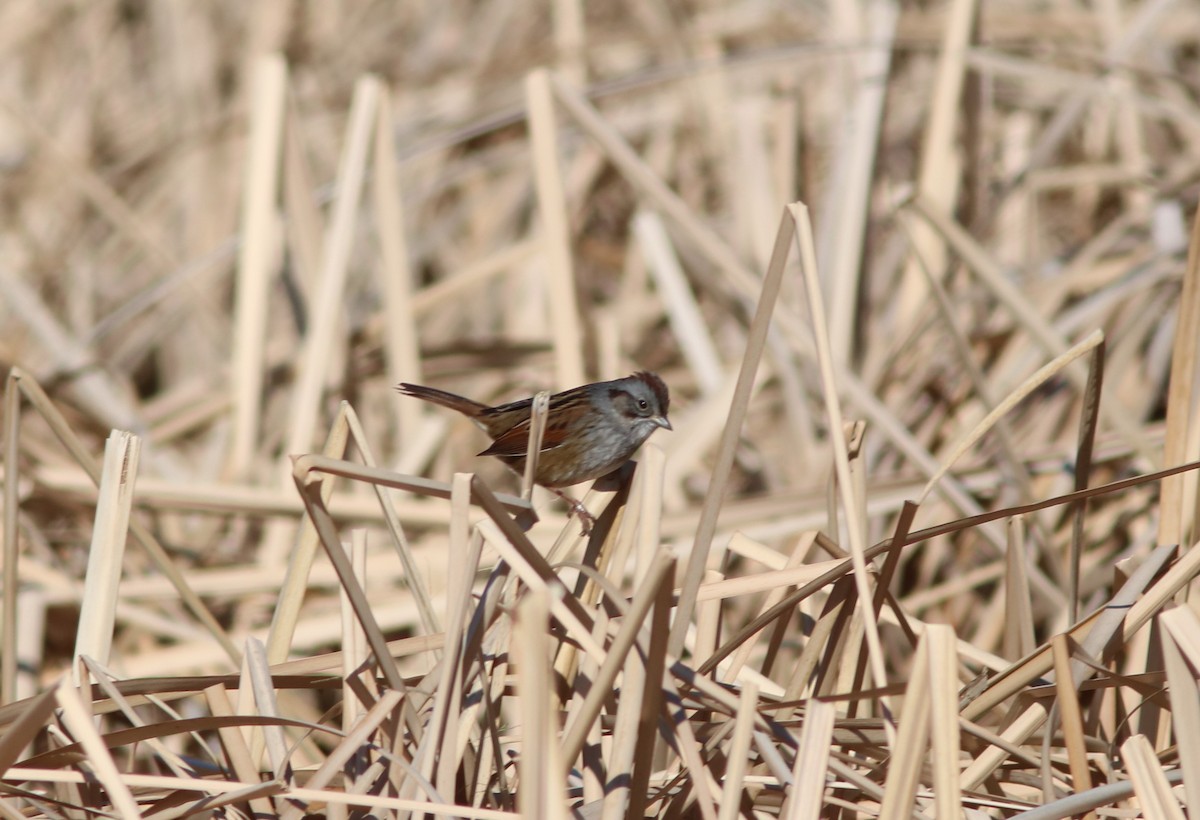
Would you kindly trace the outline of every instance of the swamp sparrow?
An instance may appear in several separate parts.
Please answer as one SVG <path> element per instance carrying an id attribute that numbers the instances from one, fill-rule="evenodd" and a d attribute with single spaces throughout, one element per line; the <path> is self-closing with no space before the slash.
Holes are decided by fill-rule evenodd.
<path id="1" fill-rule="evenodd" d="M 657 428 L 673 429 L 667 417 L 669 398 L 667 386 L 655 373 L 639 372 L 625 378 L 580 386 L 551 396 L 534 482 L 553 491 L 571 505 L 587 533 L 593 519 L 583 505 L 558 489 L 606 475 L 624 464 Z M 518 473 L 524 470 L 530 433 L 532 397 L 493 407 L 455 394 L 425 386 L 402 383 L 397 386 L 398 392 L 453 409 L 474 420 L 493 440 L 493 444 L 478 455 L 496 456 Z"/>

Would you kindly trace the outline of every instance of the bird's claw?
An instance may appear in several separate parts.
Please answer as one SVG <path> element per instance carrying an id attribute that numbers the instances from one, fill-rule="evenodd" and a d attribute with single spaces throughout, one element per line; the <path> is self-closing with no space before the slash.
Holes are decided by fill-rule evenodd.
<path id="1" fill-rule="evenodd" d="M 586 536 L 590 535 L 596 520 L 584 506 L 581 502 L 575 501 L 572 506 L 572 510 L 580 523 L 583 535 Z"/>
<path id="2" fill-rule="evenodd" d="M 582 529 L 582 534 L 586 536 L 590 535 L 596 520 L 586 508 L 582 502 L 570 496 L 556 488 L 549 488 L 552 492 L 560 497 L 569 506 L 570 510 L 579 521 Z"/>

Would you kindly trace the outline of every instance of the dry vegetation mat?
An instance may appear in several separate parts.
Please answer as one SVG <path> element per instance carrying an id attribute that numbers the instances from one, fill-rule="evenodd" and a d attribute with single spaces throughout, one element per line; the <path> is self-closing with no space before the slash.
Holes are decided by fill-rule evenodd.
<path id="1" fill-rule="evenodd" d="M 1196 612 L 1200 231 L 1200 7 L 1182 0 L 890 3 L 640 2 L 204 3 L 9 0 L 0 14 L 0 361 L 5 367 L 0 665 L 0 817 L 700 817 L 1180 817 L 1200 809 L 1200 620 Z M 598 522 L 587 536 L 561 503 L 475 455 L 487 440 L 455 413 L 394 394 L 396 382 L 425 383 L 494 403 L 638 371 L 657 371 L 671 388 L 674 432 L 660 431 L 617 476 L 577 490 Z"/>

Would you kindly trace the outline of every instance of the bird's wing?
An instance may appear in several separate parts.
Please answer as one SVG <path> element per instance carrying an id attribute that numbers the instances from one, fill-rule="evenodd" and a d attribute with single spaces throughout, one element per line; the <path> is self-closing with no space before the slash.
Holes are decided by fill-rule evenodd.
<path id="1" fill-rule="evenodd" d="M 484 456 L 515 457 L 527 455 L 530 427 L 530 421 L 525 419 L 496 438 L 490 447 L 478 454 Z M 549 419 L 542 440 L 541 453 L 563 445 L 567 437 L 567 428 L 563 425 L 556 425 Z"/>

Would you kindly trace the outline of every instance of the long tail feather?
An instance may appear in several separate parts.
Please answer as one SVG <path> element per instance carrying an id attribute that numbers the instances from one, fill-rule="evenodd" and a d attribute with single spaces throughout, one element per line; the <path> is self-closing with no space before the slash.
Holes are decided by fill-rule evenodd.
<path id="1" fill-rule="evenodd" d="M 478 418 L 482 412 L 488 409 L 487 405 L 481 403 L 453 393 L 425 386 L 406 383 L 400 383 L 395 389 L 402 394 L 410 396 L 455 410 L 472 418 Z"/>

